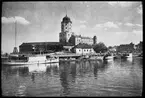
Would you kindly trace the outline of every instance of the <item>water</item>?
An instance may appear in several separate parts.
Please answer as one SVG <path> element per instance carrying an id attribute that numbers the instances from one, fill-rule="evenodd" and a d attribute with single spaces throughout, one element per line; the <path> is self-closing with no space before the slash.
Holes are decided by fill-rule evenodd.
<path id="1" fill-rule="evenodd" d="M 2 90 L 2 95 L 5 96 L 59 96 L 142 96 L 143 82 L 143 69 L 142 58 L 134 58 L 130 60 L 125 60 L 117 59 L 113 61 L 109 61 L 85 60 L 69 62 L 63 62 L 51 64 L 36 65 L 22 66 L 2 66 L 1 76 Z"/>

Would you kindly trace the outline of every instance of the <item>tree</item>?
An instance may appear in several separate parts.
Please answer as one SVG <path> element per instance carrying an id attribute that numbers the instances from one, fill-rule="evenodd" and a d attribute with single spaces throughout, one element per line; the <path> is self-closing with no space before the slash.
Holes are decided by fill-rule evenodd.
<path id="1" fill-rule="evenodd" d="M 103 53 L 107 51 L 107 48 L 103 42 L 101 42 L 99 43 L 95 45 L 94 44 L 94 48 L 93 46 L 95 52 L 98 53 L 102 52 Z"/>

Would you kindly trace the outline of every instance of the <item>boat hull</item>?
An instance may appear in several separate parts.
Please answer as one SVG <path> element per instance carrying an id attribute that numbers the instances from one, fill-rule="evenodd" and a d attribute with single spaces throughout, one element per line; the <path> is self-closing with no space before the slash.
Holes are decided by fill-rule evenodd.
<path id="1" fill-rule="evenodd" d="M 26 62 L 22 62 L 8 61 L 2 62 L 2 64 L 7 65 L 26 65 L 37 64 L 41 64 L 54 63 L 59 62 L 59 59 L 54 59 L 56 60 L 50 60 L 40 61 L 36 61 Z"/>

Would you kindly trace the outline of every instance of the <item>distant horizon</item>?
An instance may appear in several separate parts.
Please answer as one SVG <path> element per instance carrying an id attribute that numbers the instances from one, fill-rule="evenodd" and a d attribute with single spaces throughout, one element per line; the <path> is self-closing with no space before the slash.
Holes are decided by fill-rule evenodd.
<path id="1" fill-rule="evenodd" d="M 78 2 L 24 2 L 3 2 L 2 5 L 2 18 L 1 16 L 2 24 L 2 46 L 1 50 L 5 53 L 5 52 L 9 53 L 13 52 L 13 48 L 15 47 L 14 34 L 15 36 L 15 27 L 14 23 L 17 19 L 18 24 L 17 25 L 17 47 L 19 51 L 19 47 L 22 43 L 37 42 L 59 42 L 59 34 L 61 31 L 61 25 L 60 25 L 63 18 L 67 14 L 67 16 L 71 18 L 72 24 L 72 32 L 73 32 L 77 35 L 85 36 L 88 37 L 92 37 L 95 35 L 97 38 L 97 43 L 99 42 L 103 42 L 107 47 L 110 46 L 117 46 L 123 44 L 128 44 L 132 43 L 137 44 L 141 42 L 139 41 L 143 41 L 143 33 L 142 28 L 143 30 L 142 20 L 143 16 L 142 11 L 142 2 L 110 2 L 106 1 L 98 2 L 85 2 L 82 1 Z M 65 8 L 67 9 L 67 13 L 66 12 Z"/>

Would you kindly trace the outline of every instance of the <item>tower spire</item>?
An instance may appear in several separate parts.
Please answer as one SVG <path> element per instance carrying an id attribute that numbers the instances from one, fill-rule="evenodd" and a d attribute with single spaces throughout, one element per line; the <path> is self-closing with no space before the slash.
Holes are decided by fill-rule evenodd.
<path id="1" fill-rule="evenodd" d="M 65 6 L 66 14 L 66 18 L 67 16 L 67 10 Z"/>

